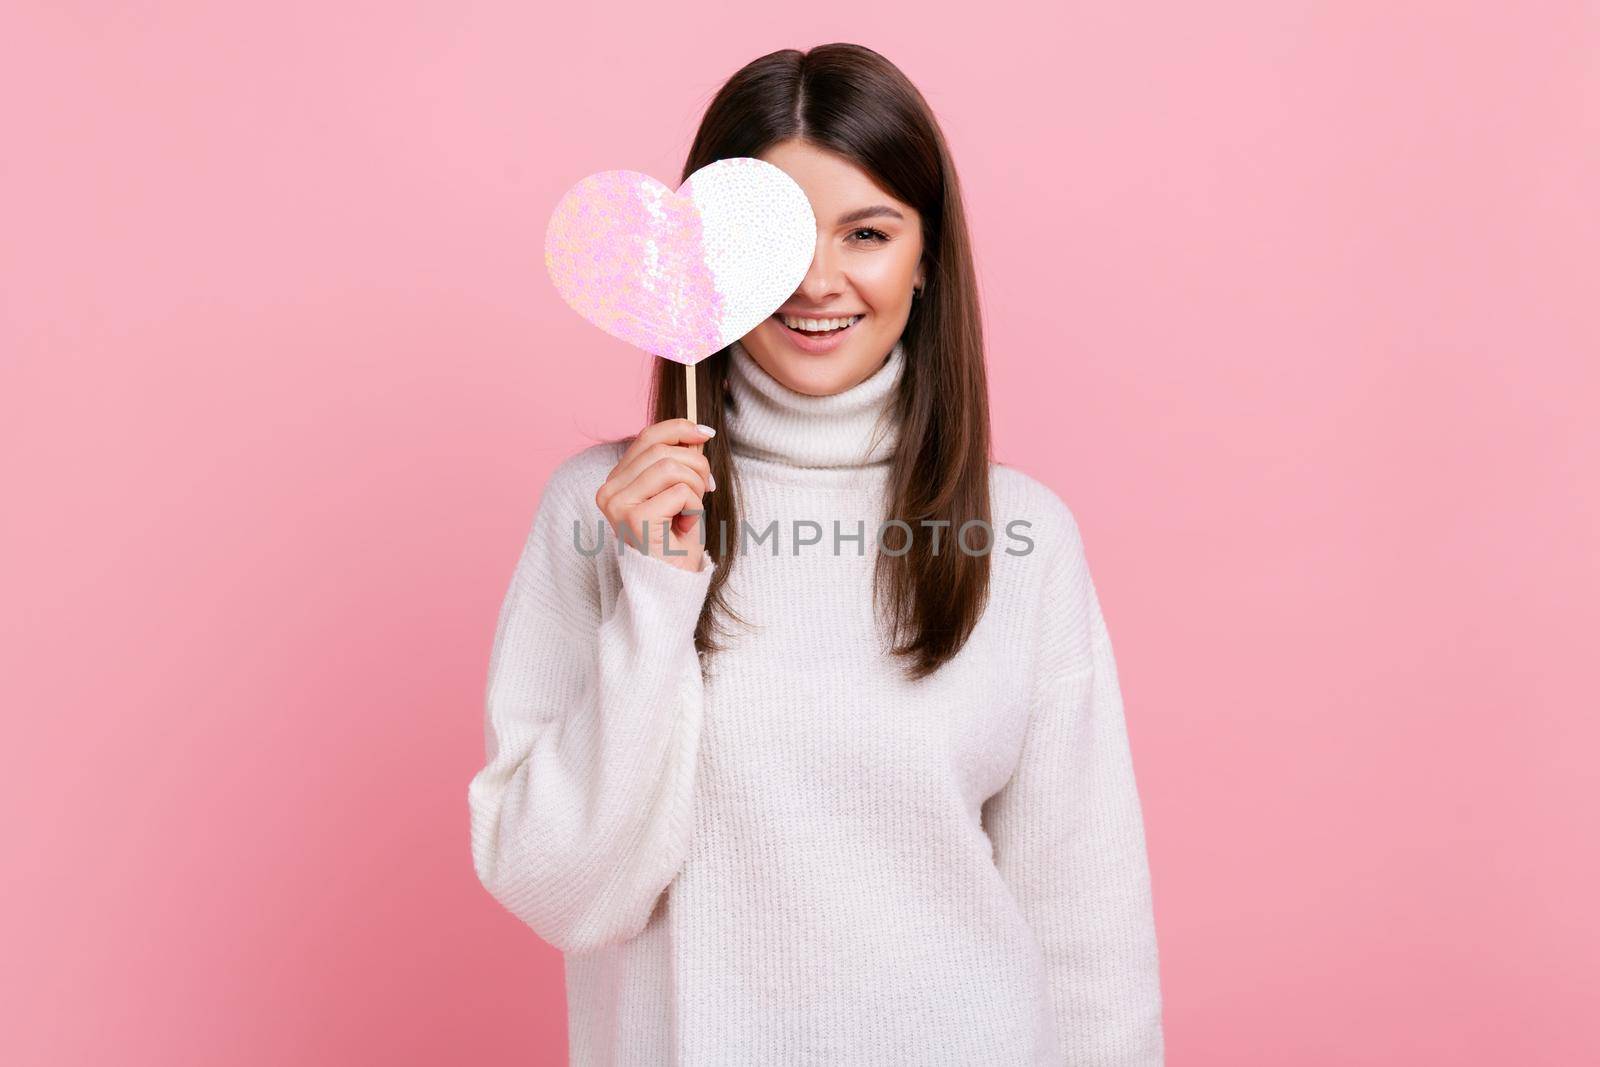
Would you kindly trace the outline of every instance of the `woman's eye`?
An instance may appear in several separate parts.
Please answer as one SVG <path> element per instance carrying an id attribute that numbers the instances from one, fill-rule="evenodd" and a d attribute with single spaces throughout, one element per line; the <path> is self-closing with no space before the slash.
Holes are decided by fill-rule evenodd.
<path id="1" fill-rule="evenodd" d="M 888 241 L 888 236 L 884 233 L 874 228 L 862 228 L 852 232 L 852 237 L 859 237 L 866 234 L 866 240 L 873 243 Z"/>

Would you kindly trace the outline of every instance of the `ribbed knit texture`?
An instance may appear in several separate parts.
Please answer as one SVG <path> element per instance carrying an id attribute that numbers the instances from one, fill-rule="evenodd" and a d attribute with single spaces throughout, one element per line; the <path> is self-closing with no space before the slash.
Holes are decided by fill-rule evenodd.
<path id="1" fill-rule="evenodd" d="M 717 563 L 692 573 L 618 543 L 593 500 L 622 446 L 595 444 L 564 461 L 549 478 L 499 616 L 487 680 L 486 763 L 468 786 L 473 862 L 485 889 L 538 935 L 565 953 L 571 1063 L 588 1067 L 678 1065 L 1063 1065 L 1149 1067 L 1163 1063 L 1162 1000 L 1146 847 L 1115 659 L 1074 515 L 1052 490 L 1016 469 L 991 465 L 994 534 L 990 603 L 961 654 L 922 682 L 908 682 L 872 612 L 871 582 L 886 476 L 897 433 L 889 414 L 908 354 L 898 345 L 878 372 L 844 393 L 820 398 L 789 391 L 734 345 L 725 431 L 705 447 L 731 448 L 748 535 L 726 590 L 749 624 L 701 664 L 692 635 Z M 883 543 L 896 551 L 904 534 L 890 529 Z M 945 528 L 940 550 L 958 551 Z"/>

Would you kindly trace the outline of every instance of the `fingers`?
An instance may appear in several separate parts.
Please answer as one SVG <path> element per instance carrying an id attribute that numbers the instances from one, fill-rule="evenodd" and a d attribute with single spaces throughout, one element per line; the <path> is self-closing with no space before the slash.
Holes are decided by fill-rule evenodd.
<path id="1" fill-rule="evenodd" d="M 641 520 L 650 520 L 651 526 L 658 526 L 688 509 L 704 512 L 703 496 L 708 490 L 709 472 L 703 474 L 694 467 L 672 458 L 665 458 L 651 464 L 625 485 L 615 477 L 602 486 L 596 497 L 597 504 L 620 536 L 624 523 L 637 533 L 641 528 Z"/>
<path id="2" fill-rule="evenodd" d="M 613 487 L 613 492 L 621 491 L 625 499 L 638 497 L 627 492 L 627 487 L 648 469 L 663 462 L 672 462 L 692 469 L 699 475 L 698 490 L 703 493 L 713 488 L 709 459 L 697 449 L 683 445 L 658 442 L 637 453 L 632 459 L 621 459 L 607 480 Z"/>
<path id="3" fill-rule="evenodd" d="M 631 481 L 614 491 L 610 498 L 611 507 L 627 510 L 650 502 L 677 484 L 685 485 L 692 498 L 698 499 L 709 491 L 709 472 L 704 472 L 691 465 L 672 458 L 664 458 L 649 465 Z"/>
<path id="4" fill-rule="evenodd" d="M 675 482 L 660 492 L 641 502 L 624 507 L 617 526 L 619 537 L 623 528 L 629 530 L 627 537 L 636 543 L 653 543 L 670 533 L 678 537 L 686 536 L 703 517 L 704 504 L 691 487 L 681 482 Z M 660 530 L 661 534 L 650 534 L 651 530 Z"/>
<path id="5" fill-rule="evenodd" d="M 674 418 L 655 423 L 645 427 L 619 458 L 618 467 L 625 467 L 642 452 L 657 444 L 676 445 L 701 445 L 711 438 L 712 434 L 702 431 L 699 425 L 683 418 Z"/>
<path id="6" fill-rule="evenodd" d="M 657 527 L 664 529 L 677 517 L 686 511 L 703 511 L 703 503 L 690 487 L 681 483 L 677 483 L 630 509 L 628 520 L 635 525 L 635 529 L 642 529 L 641 523 L 648 522 L 652 528 Z M 687 519 L 696 519 L 700 516 L 692 515 Z"/>
<path id="7" fill-rule="evenodd" d="M 712 436 L 687 419 L 668 419 L 645 427 L 628 447 L 595 495 L 596 503 L 619 535 L 625 525 L 637 533 L 644 522 L 665 529 L 668 523 L 683 516 L 691 529 L 696 516 L 684 512 L 704 512 L 703 495 L 715 488 L 709 462 L 700 447 Z"/>

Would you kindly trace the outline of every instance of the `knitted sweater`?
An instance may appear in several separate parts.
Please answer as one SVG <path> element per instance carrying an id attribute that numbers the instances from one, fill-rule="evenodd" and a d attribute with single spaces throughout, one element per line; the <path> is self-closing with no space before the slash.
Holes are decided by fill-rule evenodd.
<path id="1" fill-rule="evenodd" d="M 575 1065 L 1162 1065 L 1164 1052 L 1157 946 L 1143 828 L 1113 650 L 1073 514 L 1047 486 L 1014 469 L 992 463 L 991 601 L 961 653 L 921 682 L 908 682 L 873 620 L 871 582 L 888 465 L 898 435 L 888 416 L 907 355 L 899 344 L 872 377 L 835 396 L 810 396 L 787 389 L 734 344 L 724 428 L 705 448 L 731 448 L 748 535 L 725 589 L 747 624 L 702 663 L 692 637 L 716 562 L 691 573 L 618 540 L 593 499 L 624 446 L 595 444 L 566 459 L 548 480 L 499 615 L 487 679 L 486 763 L 468 786 L 473 861 L 481 884 L 511 913 L 564 954 L 571 1063 Z M 904 531 L 883 534 L 885 551 L 901 549 Z M 965 542 L 981 552 L 981 529 Z"/>

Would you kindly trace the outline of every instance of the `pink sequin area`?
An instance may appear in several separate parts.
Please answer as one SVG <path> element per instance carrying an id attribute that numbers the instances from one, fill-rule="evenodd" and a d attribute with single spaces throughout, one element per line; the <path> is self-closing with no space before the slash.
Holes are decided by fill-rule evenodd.
<path id="1" fill-rule="evenodd" d="M 697 363 L 722 347 L 722 300 L 706 258 L 700 215 L 690 195 L 676 194 L 650 176 L 634 171 L 610 171 L 591 175 L 573 186 L 555 209 L 547 228 L 545 248 L 546 268 L 560 295 L 574 310 L 606 332 L 647 352 L 685 364 Z"/>

